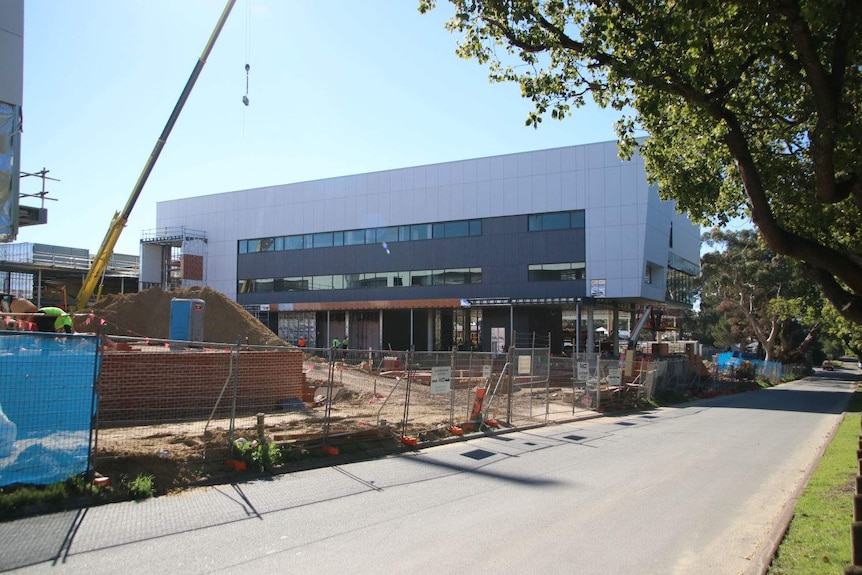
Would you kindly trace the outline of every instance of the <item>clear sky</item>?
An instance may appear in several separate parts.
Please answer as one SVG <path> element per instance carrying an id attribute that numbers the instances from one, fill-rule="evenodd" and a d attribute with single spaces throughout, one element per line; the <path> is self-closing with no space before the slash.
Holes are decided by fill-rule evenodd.
<path id="1" fill-rule="evenodd" d="M 489 84 L 486 69 L 454 55 L 457 38 L 443 28 L 451 9 L 444 0 L 432 14 L 420 15 L 413 0 L 343 0 L 331 2 L 305 2 L 282 0 L 238 0 L 117 244 L 116 253 L 137 254 L 141 232 L 156 227 L 156 203 L 164 200 L 419 165 L 614 139 L 616 112 L 585 106 L 563 123 L 548 118 L 537 131 L 524 125 L 531 103 L 521 98 L 517 84 Z M 49 224 L 22 228 L 17 240 L 98 250 L 114 213 L 122 210 L 226 3 L 221 0 L 25 0 L 23 136 L 21 158 L 24 173 L 47 168 L 60 182 L 48 182 Z M 21 193 L 39 192 L 41 180 L 30 177 L 21 179 Z M 246 62 L 250 65 L 247 108 L 241 101 L 246 92 Z M 25 198 L 22 204 L 39 205 L 38 198 Z"/>

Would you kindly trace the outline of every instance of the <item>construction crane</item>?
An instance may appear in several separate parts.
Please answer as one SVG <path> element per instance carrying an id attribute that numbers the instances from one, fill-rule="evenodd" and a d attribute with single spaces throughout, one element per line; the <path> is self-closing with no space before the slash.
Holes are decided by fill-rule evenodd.
<path id="1" fill-rule="evenodd" d="M 182 92 L 138 179 L 122 212 L 115 212 L 105 237 L 93 261 L 78 293 L 75 309 L 80 310 L 87 306 L 105 272 L 117 242 L 136 202 L 146 182 L 201 71 L 236 1 L 228 0 L 217 23 Z"/>

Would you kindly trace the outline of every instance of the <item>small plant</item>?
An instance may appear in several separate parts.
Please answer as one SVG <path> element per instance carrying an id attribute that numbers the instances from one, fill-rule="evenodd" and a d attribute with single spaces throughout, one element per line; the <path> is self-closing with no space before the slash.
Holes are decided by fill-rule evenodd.
<path id="1" fill-rule="evenodd" d="M 152 475 L 139 474 L 135 479 L 124 481 L 122 484 L 128 493 L 130 498 L 136 500 L 140 500 L 149 498 L 155 496 L 154 476 Z"/>
<path id="2" fill-rule="evenodd" d="M 283 464 L 284 458 L 280 447 L 274 443 L 260 443 L 256 440 L 249 442 L 243 438 L 238 438 L 234 443 L 234 447 L 237 457 L 246 463 L 250 468 L 254 468 L 260 471 L 269 471 L 278 466 Z"/>

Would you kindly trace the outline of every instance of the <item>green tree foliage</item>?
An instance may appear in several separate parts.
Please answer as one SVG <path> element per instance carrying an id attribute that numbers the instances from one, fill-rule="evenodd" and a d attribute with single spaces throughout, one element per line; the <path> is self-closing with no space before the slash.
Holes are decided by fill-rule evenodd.
<path id="1" fill-rule="evenodd" d="M 724 312 L 726 316 L 716 323 L 713 333 L 717 343 L 729 344 L 726 338 L 731 338 L 733 343 L 744 343 L 750 338 L 758 341 L 768 360 L 795 362 L 814 344 L 822 326 L 820 316 L 813 311 L 822 306 L 822 295 L 799 272 L 800 264 L 789 258 L 772 252 L 753 229 L 730 232 L 716 228 L 705 234 L 703 239 L 708 245 L 718 250 L 702 255 L 702 309 L 705 313 Z"/>
<path id="2" fill-rule="evenodd" d="M 702 224 L 719 225 L 740 214 L 751 218 L 771 250 L 804 263 L 803 269 L 844 317 L 862 324 L 862 148 L 862 67 L 862 3 L 857 0 L 617 0 L 599 3 L 580 0 L 449 0 L 456 10 L 446 27 L 460 36 L 457 53 L 487 65 L 492 81 L 515 81 L 534 105 L 526 124 L 536 126 L 546 117 L 564 119 L 590 95 L 598 103 L 622 111 L 617 128 L 624 154 L 631 154 L 642 132 L 649 135 L 639 149 L 661 194 Z M 436 0 L 419 0 L 420 12 L 433 8 Z"/>
<path id="3" fill-rule="evenodd" d="M 809 310 L 812 315 L 819 314 L 824 326 L 824 334 L 829 341 L 824 347 L 824 351 L 835 356 L 840 353 L 848 353 L 862 360 L 862 330 L 858 325 L 841 316 L 831 304 L 825 303 L 822 310 L 813 309 Z"/>

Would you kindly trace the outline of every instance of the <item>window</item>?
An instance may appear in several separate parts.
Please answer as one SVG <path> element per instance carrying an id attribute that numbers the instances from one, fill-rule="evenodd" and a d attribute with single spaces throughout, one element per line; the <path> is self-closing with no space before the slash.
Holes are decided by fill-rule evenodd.
<path id="1" fill-rule="evenodd" d="M 582 264 L 572 264 L 571 268 L 565 270 L 561 270 L 560 279 L 564 281 L 568 281 L 585 280 L 586 278 L 585 268 L 585 264 L 581 263 Z"/>
<path id="2" fill-rule="evenodd" d="M 410 285 L 415 286 L 425 286 L 432 285 L 432 276 L 430 270 L 424 270 L 422 271 L 412 271 L 410 274 Z"/>
<path id="3" fill-rule="evenodd" d="M 363 245 L 365 242 L 365 230 L 352 230 L 344 232 L 344 245 Z"/>
<path id="4" fill-rule="evenodd" d="M 326 232 L 324 233 L 318 233 L 313 235 L 312 244 L 314 248 L 328 247 L 332 247 L 334 245 L 333 238 L 333 234 L 330 232 Z"/>
<path id="5" fill-rule="evenodd" d="M 648 263 L 647 263 L 645 268 L 644 283 L 649 284 L 653 283 L 652 282 L 652 266 Z"/>
<path id="6" fill-rule="evenodd" d="M 273 291 L 274 280 L 270 278 L 265 279 L 258 279 L 254 281 L 255 284 L 254 289 L 255 293 L 269 293 Z"/>
<path id="7" fill-rule="evenodd" d="M 466 268 L 408 271 L 367 272 L 363 273 L 276 278 L 263 278 L 239 280 L 236 287 L 239 294 L 258 293 L 279 293 L 314 290 L 330 290 L 398 287 L 409 285 L 417 286 L 482 284 L 482 268 Z M 583 267 L 583 264 L 554 264 L 558 266 L 579 265 Z M 583 274 L 583 268 L 576 273 Z"/>
<path id="8" fill-rule="evenodd" d="M 456 222 L 449 222 L 445 224 L 445 237 L 464 237 L 469 235 L 469 221 L 458 221 Z"/>
<path id="9" fill-rule="evenodd" d="M 387 287 L 387 279 L 385 275 L 379 275 L 375 273 L 366 273 L 361 275 L 359 281 L 359 287 L 366 288 Z"/>
<path id="10" fill-rule="evenodd" d="M 432 226 L 429 224 L 419 224 L 410 226 L 410 240 L 424 240 L 431 239 L 432 235 Z"/>
<path id="11" fill-rule="evenodd" d="M 311 234 L 240 240 L 237 248 L 238 254 L 244 254 L 265 251 L 276 251 L 360 245 L 367 245 L 431 239 L 474 236 L 482 236 L 482 220 L 476 220 L 461 220 L 428 224 L 419 224 L 360 229 L 344 231 L 320 232 Z"/>
<path id="12" fill-rule="evenodd" d="M 378 228 L 376 231 L 376 243 L 393 243 L 398 241 L 399 237 L 398 228 L 396 227 L 388 227 L 386 228 Z"/>
<path id="13" fill-rule="evenodd" d="M 283 279 L 285 291 L 304 291 L 308 290 L 308 286 L 309 282 L 308 279 L 300 277 L 292 277 Z"/>
<path id="14" fill-rule="evenodd" d="M 583 209 L 574 211 L 558 212 L 539 214 L 533 214 L 528 216 L 528 231 L 541 231 L 571 229 L 579 229 L 585 226 L 585 218 Z"/>
<path id="15" fill-rule="evenodd" d="M 285 250 L 295 250 L 303 248 L 303 236 L 290 236 L 285 238 Z"/>
<path id="16" fill-rule="evenodd" d="M 333 276 L 329 275 L 324 276 L 314 276 L 312 279 L 311 290 L 329 290 L 334 289 Z"/>
<path id="17" fill-rule="evenodd" d="M 695 286 L 695 277 L 688 274 L 682 271 L 671 268 L 668 268 L 667 273 L 666 300 L 691 305 L 694 304 L 696 291 Z"/>
<path id="18" fill-rule="evenodd" d="M 553 230 L 568 229 L 570 228 L 571 218 L 569 212 L 563 213 L 549 214 L 544 215 L 542 219 L 542 230 Z"/>
<path id="19" fill-rule="evenodd" d="M 275 243 L 274 238 L 262 238 L 260 241 L 259 246 L 257 251 L 261 252 L 274 251 L 274 245 Z"/>
<path id="20" fill-rule="evenodd" d="M 582 281 L 586 279 L 585 262 L 574 262 L 572 263 L 562 263 L 532 264 L 528 266 L 528 281 Z"/>

